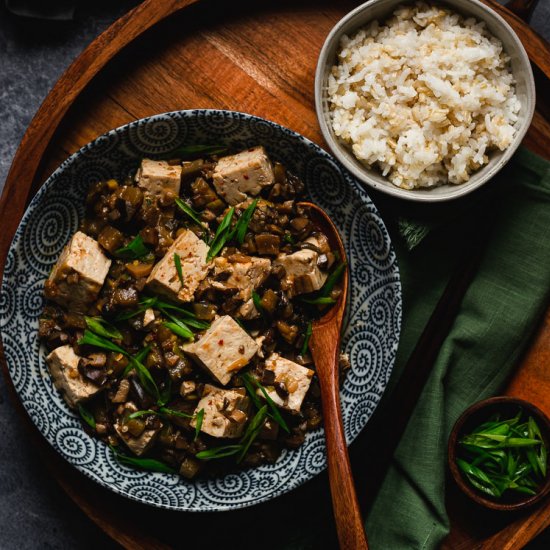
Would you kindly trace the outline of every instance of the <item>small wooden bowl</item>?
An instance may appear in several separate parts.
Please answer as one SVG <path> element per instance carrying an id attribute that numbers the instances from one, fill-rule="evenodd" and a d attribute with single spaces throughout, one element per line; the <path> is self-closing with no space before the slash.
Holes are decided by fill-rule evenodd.
<path id="1" fill-rule="evenodd" d="M 498 500 L 485 495 L 471 486 L 462 474 L 456 463 L 458 451 L 458 440 L 465 434 L 469 433 L 495 413 L 500 413 L 503 418 L 515 416 L 520 408 L 533 417 L 540 429 L 546 447 L 550 452 L 550 420 L 540 409 L 528 402 L 514 397 L 502 396 L 484 400 L 476 403 L 464 411 L 455 424 L 450 435 L 448 445 L 448 462 L 451 473 L 459 488 L 470 498 L 478 504 L 486 508 L 499 511 L 517 511 L 529 507 L 542 500 L 550 491 L 550 472 L 547 472 L 547 476 L 536 495 L 524 495 L 511 493 Z"/>

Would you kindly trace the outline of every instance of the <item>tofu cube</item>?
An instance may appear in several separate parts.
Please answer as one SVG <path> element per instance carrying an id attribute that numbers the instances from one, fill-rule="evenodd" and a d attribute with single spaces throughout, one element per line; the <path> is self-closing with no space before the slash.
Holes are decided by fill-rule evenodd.
<path id="1" fill-rule="evenodd" d="M 263 147 L 259 146 L 237 154 L 220 158 L 213 173 L 213 182 L 217 192 L 229 205 L 236 205 L 249 197 L 258 195 L 264 187 L 274 184 L 274 175 L 272 165 Z"/>
<path id="2" fill-rule="evenodd" d="M 220 384 L 225 385 L 230 381 L 233 374 L 245 366 L 258 351 L 258 344 L 239 325 L 232 317 L 226 315 L 215 320 L 210 327 L 197 342 L 185 345 L 183 349 L 192 359 L 212 375 Z"/>
<path id="3" fill-rule="evenodd" d="M 182 166 L 178 165 L 170 165 L 165 161 L 157 161 L 149 159 L 143 159 L 141 165 L 136 174 L 135 179 L 139 187 L 143 189 L 148 193 L 155 196 L 160 197 L 168 193 L 178 198 L 180 190 Z"/>
<path id="4" fill-rule="evenodd" d="M 86 312 L 88 307 L 97 297 L 103 285 L 112 262 L 106 257 L 97 241 L 80 231 L 75 233 L 62 252 L 45 285 L 45 296 L 70 310 L 82 313 Z"/>
<path id="5" fill-rule="evenodd" d="M 78 369 L 79 362 L 81 358 L 76 354 L 71 345 L 65 345 L 55 349 L 47 356 L 46 360 L 55 386 L 62 394 L 69 407 L 75 408 L 81 403 L 89 399 L 103 389 L 92 382 L 82 377 Z"/>
<path id="6" fill-rule="evenodd" d="M 186 230 L 176 239 L 165 255 L 154 267 L 146 281 L 147 286 L 152 292 L 164 295 L 173 300 L 188 302 L 192 300 L 194 293 L 202 280 L 206 277 L 208 270 L 206 259 L 209 247 L 191 231 Z M 182 285 L 177 272 L 174 260 L 175 252 L 179 255 L 181 263 L 184 284 Z"/>
<path id="7" fill-rule="evenodd" d="M 201 427 L 201 431 L 214 437 L 227 438 L 237 438 L 241 436 L 245 425 L 248 419 L 250 405 L 250 401 L 244 388 L 223 389 L 207 384 L 204 387 L 203 395 L 195 410 L 195 416 L 201 409 L 205 411 Z M 195 428 L 196 422 L 194 418 L 190 424 Z"/>
<path id="8" fill-rule="evenodd" d="M 240 289 L 237 296 L 245 302 L 240 308 L 238 313 L 240 317 L 247 319 L 258 317 L 259 313 L 254 306 L 252 299 L 252 292 L 262 284 L 270 273 L 271 265 L 271 260 L 264 258 L 250 257 L 247 261 L 231 262 L 226 257 L 219 257 L 214 260 L 213 282 L 212 286 L 223 289 L 231 288 Z M 224 279 L 221 281 L 216 281 L 217 276 Z"/>
<path id="9" fill-rule="evenodd" d="M 279 407 L 294 412 L 299 412 L 303 401 L 311 383 L 314 371 L 291 361 L 280 356 L 274 352 L 265 362 L 265 369 L 273 372 L 276 384 L 281 384 L 289 394 L 284 398 L 273 388 L 268 386 L 266 389 L 269 396 Z M 261 398 L 264 394 L 258 389 L 258 394 Z"/>
<path id="10" fill-rule="evenodd" d="M 274 265 L 281 265 L 285 270 L 285 276 L 282 282 L 282 288 L 288 293 L 291 298 L 300 294 L 313 292 L 320 289 L 324 284 L 327 278 L 328 274 L 320 270 L 317 264 L 320 255 L 315 251 L 310 249 L 303 249 L 291 254 L 280 254 L 274 262 Z"/>
<path id="11" fill-rule="evenodd" d="M 162 428 L 154 428 L 144 429 L 142 433 L 138 435 L 132 435 L 129 431 L 124 419 L 127 416 L 138 410 L 137 406 L 132 402 L 127 402 L 124 406 L 122 415 L 117 420 L 114 425 L 115 431 L 131 452 L 137 456 L 141 456 L 151 449 L 155 442 L 161 429 Z"/>

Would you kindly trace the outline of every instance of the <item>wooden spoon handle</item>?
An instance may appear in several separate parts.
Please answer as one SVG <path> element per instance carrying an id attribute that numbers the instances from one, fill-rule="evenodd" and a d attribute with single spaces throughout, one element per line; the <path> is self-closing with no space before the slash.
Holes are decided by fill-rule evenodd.
<path id="1" fill-rule="evenodd" d="M 505 4 L 505 7 L 515 14 L 523 20 L 529 22 L 531 18 L 533 12 L 538 3 L 539 0 L 511 0 Z"/>
<path id="2" fill-rule="evenodd" d="M 163 19 L 198 0 L 147 0 L 119 19 L 89 45 L 86 49 L 72 64 L 57 82 L 40 107 L 30 124 L 19 146 L 6 181 L 0 204 L 0 216 L 3 225 L 0 234 L 0 279 L 3 272 L 5 258 L 11 241 L 29 198 L 28 194 L 47 146 L 63 117 L 76 98 L 100 70 L 120 51 L 137 37 Z"/>
<path id="3" fill-rule="evenodd" d="M 339 396 L 338 373 L 338 361 L 340 345 L 340 336 L 338 327 L 331 323 L 315 329 L 310 341 L 310 348 L 314 359 L 322 393 L 323 414 L 326 419 L 331 418 L 331 422 L 325 421 L 325 430 L 328 470 L 335 520 L 341 550 L 364 550 L 368 548 L 363 522 L 355 489 L 344 432 Z"/>

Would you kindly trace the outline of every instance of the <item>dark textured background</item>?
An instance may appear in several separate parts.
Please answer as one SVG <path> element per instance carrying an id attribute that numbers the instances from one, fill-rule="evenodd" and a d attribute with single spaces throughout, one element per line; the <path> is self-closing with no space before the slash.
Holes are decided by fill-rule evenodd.
<path id="1" fill-rule="evenodd" d="M 128 0 L 120 0 L 116 2 L 81 0 L 74 21 L 60 22 L 25 19 L 10 15 L 0 1 L 0 121 L 0 190 L 2 189 L 16 148 L 36 110 L 50 89 L 65 69 L 89 43 L 118 17 L 139 2 Z M 4 380 L 0 380 L 0 550 L 94 548 L 116 548 L 72 503 L 48 473 L 26 437 L 26 432 L 7 395 Z M 545 39 L 550 40 L 550 0 L 541 0 L 532 19 L 532 25 Z M 546 541 L 532 546 L 549 548 L 549 537 L 545 535 Z"/>

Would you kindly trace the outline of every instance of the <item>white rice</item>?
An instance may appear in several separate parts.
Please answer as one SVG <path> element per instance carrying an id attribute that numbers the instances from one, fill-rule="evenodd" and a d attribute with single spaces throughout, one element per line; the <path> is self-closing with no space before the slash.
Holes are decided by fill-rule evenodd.
<path id="1" fill-rule="evenodd" d="M 515 84 L 502 43 L 488 32 L 484 23 L 471 18 L 466 19 L 448 9 L 419 2 L 413 6 L 401 6 L 382 27 L 376 20 L 351 36 L 342 36 L 337 64 L 329 77 L 328 90 L 332 124 L 335 134 L 351 147 L 356 157 L 366 165 L 375 166 L 396 186 L 408 189 L 433 186 L 448 182 L 459 184 L 468 181 L 471 173 L 488 162 L 488 152 L 492 149 L 506 150 L 513 139 L 520 103 L 515 94 Z"/>

